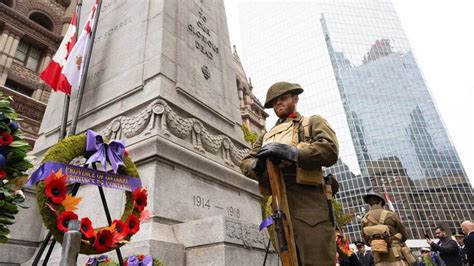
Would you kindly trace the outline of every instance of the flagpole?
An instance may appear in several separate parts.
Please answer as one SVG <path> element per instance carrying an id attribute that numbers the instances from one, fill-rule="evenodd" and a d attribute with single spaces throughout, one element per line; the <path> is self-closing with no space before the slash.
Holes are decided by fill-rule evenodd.
<path id="1" fill-rule="evenodd" d="M 63 110 L 62 119 L 59 138 L 60 140 L 66 137 L 67 131 L 66 132 L 67 125 L 68 115 L 70 100 L 70 96 L 69 94 L 65 94 Z M 80 19 L 82 4 L 82 0 L 78 0 L 75 11 L 76 13 L 76 41 L 79 35 L 79 27 Z"/>
<path id="2" fill-rule="evenodd" d="M 67 124 L 68 112 L 70 100 L 70 94 L 65 94 L 63 110 L 62 119 L 60 127 L 59 141 L 66 137 L 66 128 Z M 43 241 L 35 258 L 32 265 L 37 265 L 48 243 L 52 236 L 51 232 L 49 230 L 48 233 Z M 76 40 L 78 35 L 80 16 L 82 4 L 82 0 L 78 0 L 75 11 L 76 21 Z M 56 241 L 57 240 L 53 239 L 50 244 L 50 248 L 49 248 L 44 261 L 46 262 L 48 261 Z"/>
<path id="3" fill-rule="evenodd" d="M 81 75 L 81 79 L 79 84 L 79 88 L 77 101 L 73 115 L 72 120 L 71 127 L 68 135 L 74 135 L 76 132 L 79 114 L 82 102 L 82 100 L 87 79 L 88 70 L 94 43 L 96 32 L 99 20 L 100 12 L 101 10 L 102 0 L 98 0 L 99 4 L 98 4 L 94 20 L 95 21 L 92 32 L 90 47 L 87 54 L 85 59 L 83 71 Z"/>
<path id="4" fill-rule="evenodd" d="M 388 204 L 389 210 L 393 211 L 394 212 L 395 212 L 395 208 L 394 208 L 393 204 L 390 199 L 384 183 L 382 183 L 382 185 L 384 193 L 384 197 L 385 197 Z"/>

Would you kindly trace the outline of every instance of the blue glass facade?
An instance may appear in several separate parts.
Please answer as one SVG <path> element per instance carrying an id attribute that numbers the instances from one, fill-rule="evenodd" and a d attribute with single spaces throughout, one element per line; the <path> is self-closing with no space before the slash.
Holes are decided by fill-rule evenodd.
<path id="1" fill-rule="evenodd" d="M 305 115 L 320 114 L 328 119 L 339 137 L 341 150 L 339 163 L 327 170 L 336 175 L 343 188 L 338 196 L 346 210 L 354 213 L 354 219 L 345 229 L 352 240 L 360 239 L 360 218 L 367 209 L 361 197 L 369 187 L 381 192 L 386 190 L 407 229 L 411 239 L 422 239 L 425 232 L 431 232 L 436 225 L 444 225 L 458 230 L 460 221 L 474 218 L 473 190 L 436 108 L 391 2 L 385 1 L 364 1 L 360 2 L 310 3 L 245 3 L 240 5 L 240 10 L 243 51 L 243 60 L 252 79 L 257 96 L 262 100 L 267 87 L 275 81 L 284 80 L 301 83 L 306 91 L 300 97 L 299 110 Z"/>

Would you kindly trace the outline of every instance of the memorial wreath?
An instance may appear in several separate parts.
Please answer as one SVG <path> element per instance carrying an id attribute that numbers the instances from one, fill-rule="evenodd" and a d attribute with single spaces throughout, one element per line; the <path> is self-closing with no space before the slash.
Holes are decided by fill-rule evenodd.
<path id="1" fill-rule="evenodd" d="M 32 174 L 29 181 L 30 185 L 36 184 L 37 200 L 40 213 L 46 227 L 57 241 L 61 243 L 64 233 L 68 231 L 68 224 L 70 220 L 80 220 L 80 230 L 82 234 L 80 253 L 85 254 L 97 254 L 106 252 L 121 246 L 129 241 L 132 235 L 138 232 L 140 226 L 140 222 L 148 218 L 150 214 L 145 208 L 147 204 L 147 190 L 142 188 L 137 168 L 125 150 L 123 142 L 119 140 L 112 141 L 108 144 L 104 142 L 101 136 L 93 131 L 89 130 L 84 134 L 67 137 L 51 147 L 46 153 L 41 167 Z M 77 183 L 90 184 L 124 190 L 126 195 L 126 200 L 123 214 L 119 219 L 115 219 L 110 226 L 94 228 L 91 221 L 88 217 L 79 218 L 74 212 L 82 198 L 68 193 L 67 183 Z M 87 158 L 86 165 L 94 165 L 99 161 L 103 167 L 108 163 L 112 166 L 113 172 L 100 171 L 86 167 L 82 167 L 68 164 L 74 159 L 81 156 Z"/>

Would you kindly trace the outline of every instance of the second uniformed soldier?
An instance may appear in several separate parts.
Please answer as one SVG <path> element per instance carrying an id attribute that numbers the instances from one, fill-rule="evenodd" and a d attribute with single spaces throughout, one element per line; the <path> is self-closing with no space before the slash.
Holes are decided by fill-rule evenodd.
<path id="1" fill-rule="evenodd" d="M 334 132 L 323 117 L 316 115 L 305 117 L 296 112 L 296 106 L 298 102 L 298 95 L 304 91 L 299 84 L 286 82 L 279 82 L 274 84 L 269 88 L 264 106 L 266 108 L 272 108 L 279 118 L 276 124 L 272 129 L 257 140 L 249 154 L 243 159 L 241 167 L 243 172 L 246 176 L 259 181 L 260 192 L 264 195 L 270 195 L 268 180 L 264 178 L 266 174 L 265 161 L 268 157 L 283 161 L 280 165 L 285 182 L 289 208 L 291 216 L 299 263 L 303 265 L 334 265 L 336 250 L 334 232 L 334 228 L 330 219 L 328 206 L 323 184 L 324 182 L 322 167 L 328 167 L 336 163 L 338 156 L 338 143 Z"/>
<path id="2" fill-rule="evenodd" d="M 405 244 L 407 238 L 407 234 L 405 229 L 398 217 L 394 212 L 384 209 L 385 199 L 380 195 L 373 191 L 371 191 L 363 197 L 364 201 L 370 206 L 370 210 L 362 217 L 362 234 L 366 241 L 371 246 L 375 264 L 377 266 L 404 266 L 413 263 L 414 258 L 409 249 Z"/>

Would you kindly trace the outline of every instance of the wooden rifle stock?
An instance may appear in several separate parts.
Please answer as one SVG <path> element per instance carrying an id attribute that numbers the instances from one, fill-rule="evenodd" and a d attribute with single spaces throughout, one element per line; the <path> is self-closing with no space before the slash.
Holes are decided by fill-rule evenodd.
<path id="1" fill-rule="evenodd" d="M 278 252 L 283 266 L 298 266 L 298 263 L 296 247 L 293 231 L 291 216 L 289 210 L 287 201 L 285 184 L 280 170 L 278 165 L 274 164 L 270 159 L 266 159 L 266 167 L 269 179 L 272 195 L 272 205 L 276 239 Z"/>

